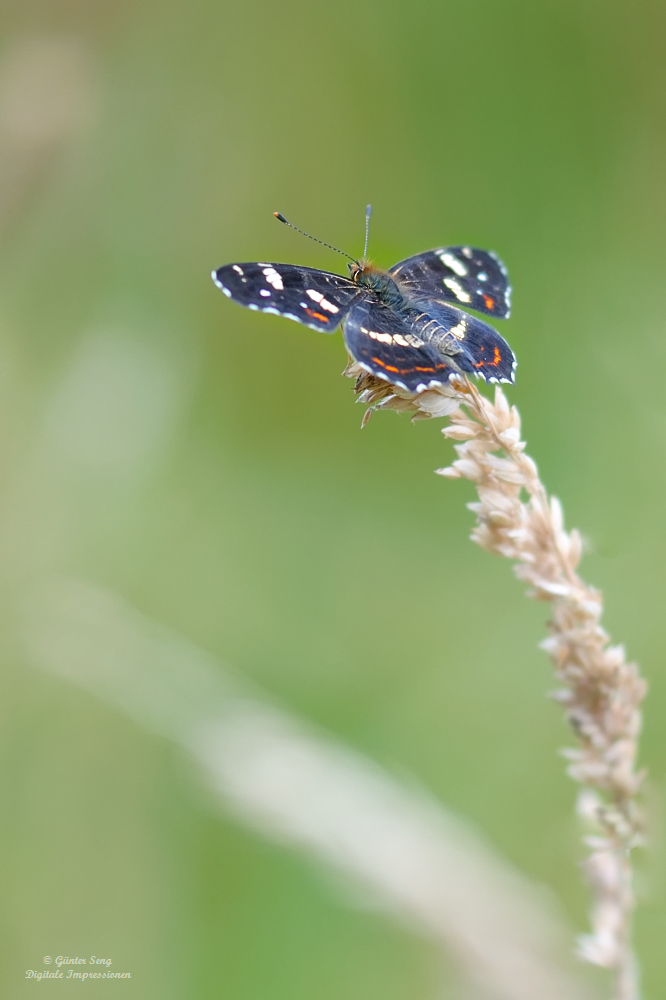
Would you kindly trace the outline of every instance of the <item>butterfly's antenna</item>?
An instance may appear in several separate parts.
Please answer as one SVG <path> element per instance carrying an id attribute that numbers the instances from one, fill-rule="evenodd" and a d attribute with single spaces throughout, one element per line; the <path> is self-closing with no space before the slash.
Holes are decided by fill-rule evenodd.
<path id="1" fill-rule="evenodd" d="M 372 208 L 371 204 L 366 206 L 365 223 L 365 240 L 363 257 L 364 261 L 367 257 L 368 244 L 369 236 L 369 225 Z"/>
<path id="2" fill-rule="evenodd" d="M 358 263 L 354 258 L 332 245 L 320 240 L 291 223 L 279 212 L 273 212 L 274 216 L 281 222 L 294 229 L 303 235 L 328 248 L 333 250 L 346 257 L 354 263 Z"/>

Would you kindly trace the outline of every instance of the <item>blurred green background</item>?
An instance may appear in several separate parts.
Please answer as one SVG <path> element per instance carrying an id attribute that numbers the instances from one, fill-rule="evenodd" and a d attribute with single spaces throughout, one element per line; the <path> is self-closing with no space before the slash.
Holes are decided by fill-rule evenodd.
<path id="1" fill-rule="evenodd" d="M 0 52 L 0 449 L 3 612 L 3 995 L 16 999 L 39 987 L 20 978 L 47 953 L 110 954 L 134 975 L 127 996 L 249 1000 L 410 1000 L 434 997 L 441 972 L 431 947 L 372 912 L 352 909 L 310 865 L 216 812 L 178 752 L 86 694 L 30 667 L 16 627 L 24 595 L 44 576 L 74 575 L 95 581 L 225 661 L 288 707 L 399 773 L 410 775 L 479 827 L 516 867 L 557 893 L 574 926 L 584 929 L 588 899 L 575 862 L 581 857 L 572 783 L 556 750 L 570 739 L 547 692 L 553 685 L 549 662 L 538 649 L 548 610 L 526 601 L 508 566 L 469 543 L 471 487 L 432 475 L 453 456 L 435 421 L 414 426 L 391 413 L 377 414 L 362 433 L 340 339 L 236 308 L 210 282 L 210 269 L 232 260 L 281 260 L 345 270 L 339 257 L 275 223 L 273 210 L 353 254 L 361 253 L 365 203 L 373 202 L 370 255 L 383 266 L 436 244 L 464 242 L 497 250 L 511 271 L 515 315 L 502 328 L 519 358 L 517 386 L 508 390 L 544 479 L 590 544 L 582 573 L 606 592 L 606 626 L 641 664 L 650 682 L 643 750 L 657 832 L 666 761 L 666 684 L 663 679 L 666 452 L 664 261 L 666 118 L 666 6 L 653 0 L 474 0 L 235 4 L 224 0 L 4 0 Z M 642 859 L 637 937 L 648 999 L 666 994 L 666 909 L 658 845 Z"/>

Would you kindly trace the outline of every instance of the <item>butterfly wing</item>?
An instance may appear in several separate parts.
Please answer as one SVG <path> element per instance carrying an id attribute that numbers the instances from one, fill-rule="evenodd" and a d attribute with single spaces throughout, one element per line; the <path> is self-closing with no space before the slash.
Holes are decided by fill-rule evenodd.
<path id="1" fill-rule="evenodd" d="M 352 306 L 344 327 L 345 342 L 351 357 L 367 371 L 389 382 L 412 392 L 420 392 L 428 388 L 446 384 L 450 375 L 459 370 L 453 362 L 415 333 L 411 318 L 397 313 L 388 307 L 368 297 L 360 300 Z"/>
<path id="2" fill-rule="evenodd" d="M 232 300 L 250 309 L 263 311 L 294 320 L 321 332 L 333 332 L 345 317 L 353 301 L 362 293 L 361 289 L 347 278 L 339 275 L 311 268 L 286 264 L 257 262 L 253 263 L 229 264 L 212 272 L 213 282 Z"/>
<path id="3" fill-rule="evenodd" d="M 422 339 L 429 340 L 430 346 L 445 356 L 461 352 L 455 355 L 455 362 L 461 370 L 472 373 L 490 382 L 514 382 L 517 363 L 514 353 L 506 341 L 486 322 L 453 306 L 441 302 L 422 300 L 418 305 L 423 311 L 414 322 L 414 330 L 421 333 Z"/>
<path id="4" fill-rule="evenodd" d="M 450 302 L 499 318 L 507 318 L 510 312 L 510 287 L 506 268 L 499 258 L 492 252 L 464 246 L 454 246 L 427 251 L 403 260 L 392 267 L 389 272 L 408 298 L 418 301 L 426 299 Z"/>

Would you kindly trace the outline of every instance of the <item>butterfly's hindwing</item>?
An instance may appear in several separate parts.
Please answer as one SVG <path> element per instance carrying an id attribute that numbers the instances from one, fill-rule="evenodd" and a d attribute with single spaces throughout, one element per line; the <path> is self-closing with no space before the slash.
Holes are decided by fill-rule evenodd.
<path id="1" fill-rule="evenodd" d="M 420 331 L 423 339 L 445 356 L 455 354 L 455 361 L 459 368 L 483 378 L 487 381 L 511 382 L 515 380 L 516 358 L 507 342 L 486 322 L 453 306 L 439 302 L 426 301 L 421 304 L 424 311 L 413 324 L 414 331 Z"/>
<path id="2" fill-rule="evenodd" d="M 389 272 L 406 296 L 417 301 L 429 299 L 451 302 L 499 318 L 507 318 L 510 312 L 510 288 L 506 268 L 494 253 L 476 248 L 455 246 L 424 252 L 402 261 L 392 267 Z"/>
<path id="3" fill-rule="evenodd" d="M 212 276 L 215 283 L 227 296 L 243 306 L 289 318 L 322 332 L 334 332 L 346 315 L 354 299 L 363 294 L 362 290 L 346 277 L 312 268 L 286 264 L 257 262 L 226 265 L 214 271 Z"/>
<path id="4" fill-rule="evenodd" d="M 464 346 L 465 353 L 471 364 L 473 372 L 489 382 L 514 382 L 517 363 L 515 356 L 509 345 L 492 327 L 475 317 L 468 316 L 468 329 Z"/>
<path id="5" fill-rule="evenodd" d="M 387 381 L 412 392 L 420 392 L 428 388 L 447 383 L 450 375 L 459 370 L 454 361 L 448 359 L 413 332 L 412 323 L 409 317 L 404 318 L 388 307 L 369 298 L 364 298 L 352 306 L 344 327 L 345 344 L 354 360 L 371 373 Z"/>

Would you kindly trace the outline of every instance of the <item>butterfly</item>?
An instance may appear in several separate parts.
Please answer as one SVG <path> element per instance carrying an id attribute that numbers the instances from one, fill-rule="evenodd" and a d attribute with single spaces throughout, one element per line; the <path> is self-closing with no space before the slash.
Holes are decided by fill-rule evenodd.
<path id="1" fill-rule="evenodd" d="M 357 260 L 344 253 L 350 260 L 348 277 L 304 266 L 265 262 L 227 264 L 211 272 L 214 283 L 232 300 L 248 308 L 289 318 L 323 333 L 334 333 L 342 323 L 344 340 L 350 356 L 364 370 L 407 391 L 418 393 L 447 383 L 452 376 L 462 373 L 476 375 L 490 382 L 514 382 L 517 361 L 507 342 L 487 323 L 460 308 L 459 304 L 494 318 L 508 318 L 510 311 L 510 289 L 506 267 L 493 252 L 467 246 L 448 246 L 419 253 L 383 271 L 364 259 Z M 277 212 L 277 219 L 298 230 Z M 366 250 L 369 209 L 366 213 Z"/>

